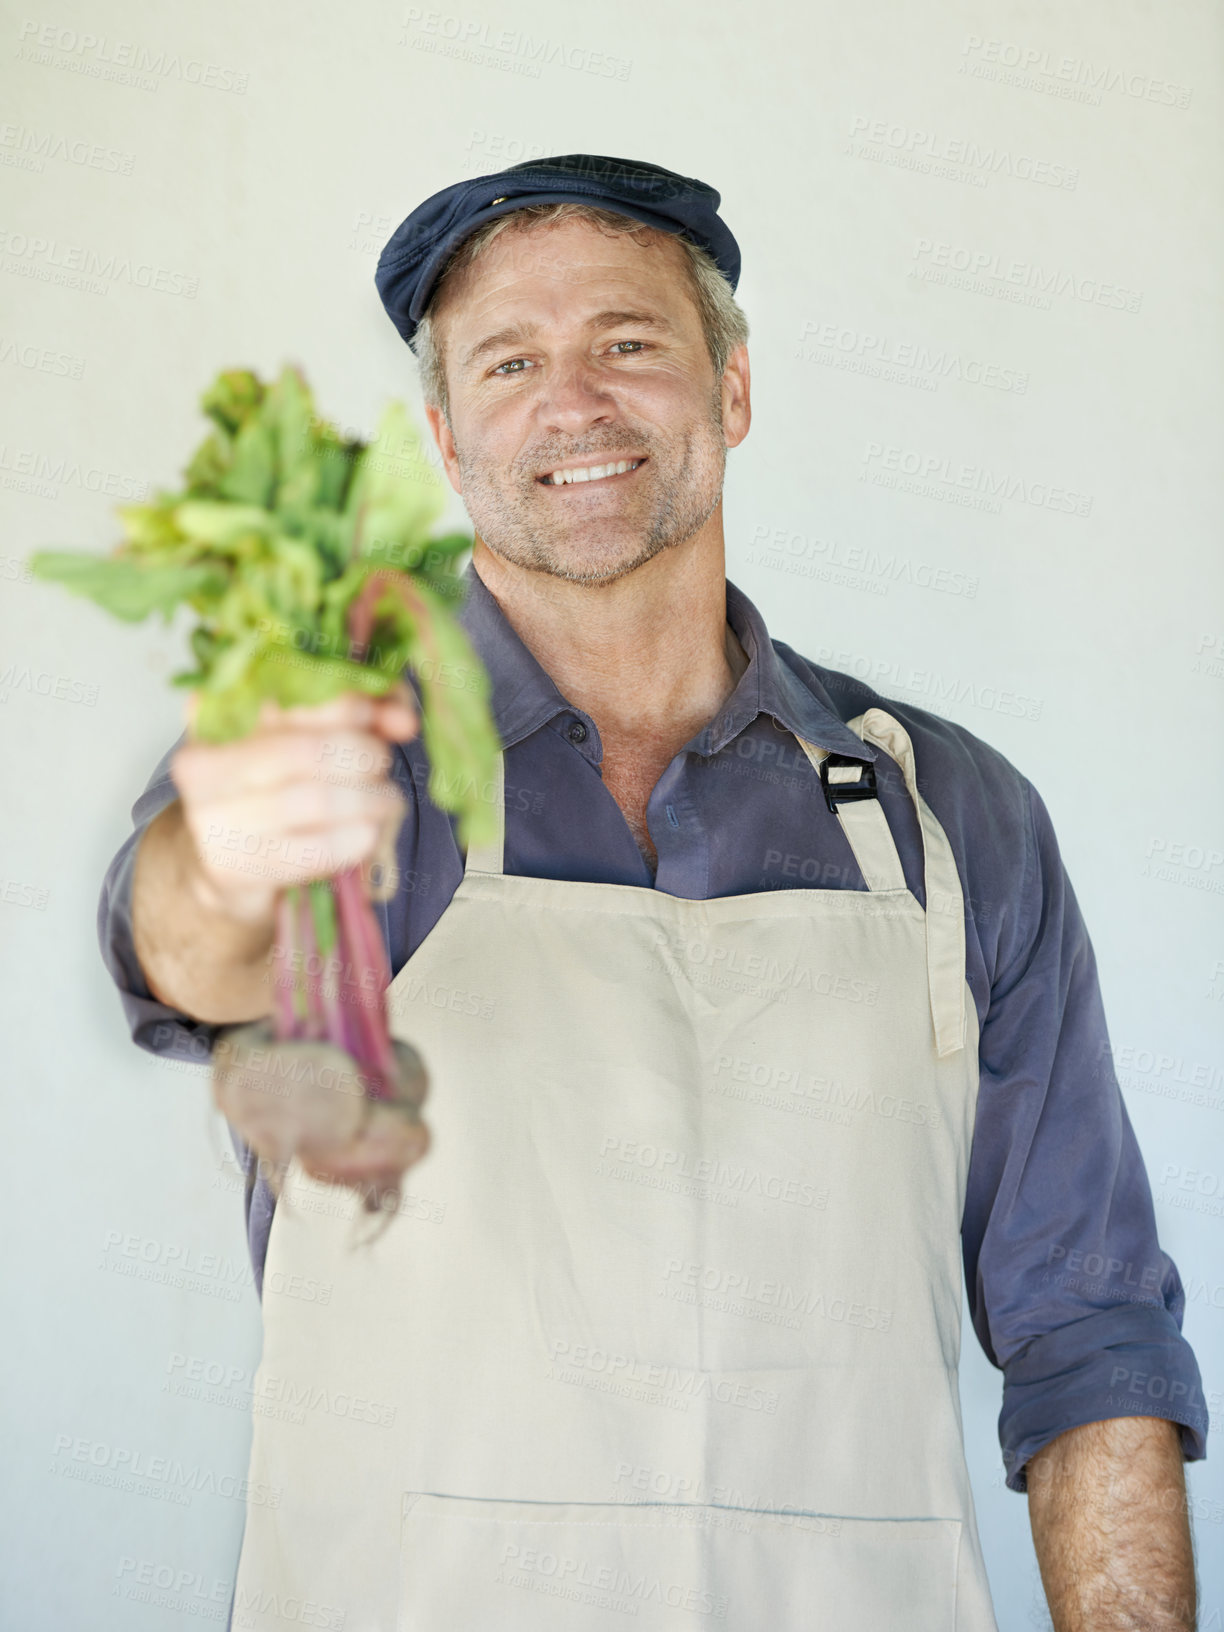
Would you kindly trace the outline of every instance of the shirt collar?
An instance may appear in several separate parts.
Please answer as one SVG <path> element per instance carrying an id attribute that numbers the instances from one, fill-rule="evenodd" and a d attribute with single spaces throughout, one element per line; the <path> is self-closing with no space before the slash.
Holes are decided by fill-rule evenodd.
<path id="1" fill-rule="evenodd" d="M 718 752 L 764 712 L 789 732 L 828 750 L 862 760 L 875 760 L 878 751 L 858 737 L 841 719 L 818 678 L 805 679 L 787 665 L 776 650 L 759 610 L 729 578 L 726 582 L 727 619 L 749 658 L 747 666 L 719 714 L 690 741 L 686 748 L 708 757 Z M 510 624 L 494 596 L 469 561 L 462 578 L 467 592 L 457 616 L 492 680 L 491 711 L 504 747 L 509 748 L 562 712 L 574 709 Z"/>

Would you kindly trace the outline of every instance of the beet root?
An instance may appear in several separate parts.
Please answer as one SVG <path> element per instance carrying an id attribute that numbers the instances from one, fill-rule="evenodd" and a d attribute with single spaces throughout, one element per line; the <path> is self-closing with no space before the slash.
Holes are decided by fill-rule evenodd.
<path id="1" fill-rule="evenodd" d="M 295 1154 L 305 1171 L 322 1181 L 348 1185 L 364 1193 L 367 1211 L 384 1210 L 405 1170 L 427 1152 L 431 1136 L 419 1112 L 428 1092 L 428 1076 L 418 1051 L 405 1042 L 391 1039 L 397 1074 L 390 1099 L 370 1097 L 371 1078 L 345 1050 L 323 1040 L 278 1040 L 271 1018 L 228 1029 L 217 1038 L 213 1050 L 212 1092 L 216 1106 L 257 1155 L 277 1196 L 290 1160 Z"/>

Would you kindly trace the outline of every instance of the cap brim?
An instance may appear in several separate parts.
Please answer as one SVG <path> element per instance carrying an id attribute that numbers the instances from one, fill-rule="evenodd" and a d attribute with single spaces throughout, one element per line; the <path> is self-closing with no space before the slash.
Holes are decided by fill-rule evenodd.
<path id="1" fill-rule="evenodd" d="M 427 307 L 445 263 L 456 246 L 486 222 L 532 205 L 570 202 L 586 204 L 631 217 L 646 225 L 676 236 L 684 236 L 684 228 L 674 221 L 656 214 L 648 209 L 610 201 L 604 197 L 578 191 L 514 196 L 465 218 L 462 223 L 444 235 L 429 252 L 415 276 L 416 286 L 408 314 L 413 330 L 418 325 Z"/>

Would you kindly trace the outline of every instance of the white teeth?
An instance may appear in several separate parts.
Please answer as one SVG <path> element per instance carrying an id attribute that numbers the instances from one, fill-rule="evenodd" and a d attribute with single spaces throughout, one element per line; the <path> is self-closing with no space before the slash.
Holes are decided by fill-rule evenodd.
<path id="1" fill-rule="evenodd" d="M 637 467 L 642 462 L 639 458 L 616 463 L 576 469 L 570 469 L 554 471 L 549 475 L 548 480 L 552 485 L 564 485 L 573 483 L 600 479 L 610 475 L 623 473 Z"/>

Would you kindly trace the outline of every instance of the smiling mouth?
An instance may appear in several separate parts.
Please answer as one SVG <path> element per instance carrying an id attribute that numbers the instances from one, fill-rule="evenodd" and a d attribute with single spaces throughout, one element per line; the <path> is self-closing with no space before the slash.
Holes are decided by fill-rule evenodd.
<path id="1" fill-rule="evenodd" d="M 565 487 L 607 482 L 619 476 L 630 474 L 647 461 L 643 457 L 570 469 L 558 469 L 536 479 L 540 485 Z"/>

